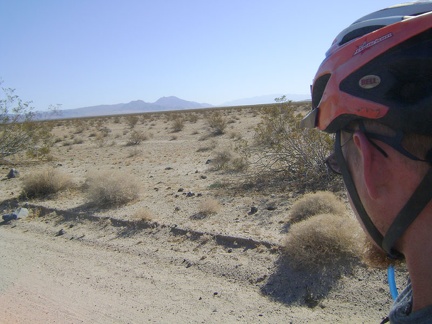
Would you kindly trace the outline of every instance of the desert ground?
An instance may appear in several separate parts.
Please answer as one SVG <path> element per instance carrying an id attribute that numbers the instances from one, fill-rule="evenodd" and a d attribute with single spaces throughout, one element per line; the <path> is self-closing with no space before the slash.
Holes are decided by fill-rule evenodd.
<path id="1" fill-rule="evenodd" d="M 308 272 L 297 269 L 281 252 L 289 228 L 286 221 L 291 207 L 302 195 L 293 190 L 239 189 L 250 173 L 239 168 L 235 171 L 215 167 L 214 162 L 220 152 L 230 152 L 235 156 L 235 145 L 241 141 L 252 141 L 256 125 L 261 121 L 260 107 L 253 106 L 219 110 L 227 122 L 224 134 L 213 136 L 206 120 L 207 110 L 139 114 L 135 119 L 128 116 L 106 117 L 54 121 L 53 138 L 55 143 L 48 159 L 30 159 L 15 155 L 2 162 L 0 187 L 1 215 L 10 213 L 20 206 L 31 211 L 26 218 L 0 223 L 0 323 L 325 323 L 377 323 L 387 315 L 391 302 L 385 270 L 371 268 L 359 261 L 353 265 L 329 268 L 322 272 Z M 87 179 L 97 174 L 116 179 L 123 185 L 136 183 L 136 197 L 127 203 L 102 209 L 89 203 Z M 68 177 L 73 184 L 66 190 L 40 198 L 27 198 L 22 193 L 24 179 L 49 167 Z M 398 288 L 405 283 L 405 272 L 397 271 Z M 5 178 L 11 168 L 17 169 L 21 175 L 16 178 Z M 130 143 L 133 131 L 142 136 L 134 143 Z M 179 117 L 183 120 L 181 127 L 174 123 Z M 339 195 L 346 203 L 346 198 L 341 191 Z"/>

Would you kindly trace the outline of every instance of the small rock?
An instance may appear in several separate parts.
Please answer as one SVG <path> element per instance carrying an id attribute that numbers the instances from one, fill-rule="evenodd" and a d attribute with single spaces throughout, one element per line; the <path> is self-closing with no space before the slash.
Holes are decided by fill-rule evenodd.
<path id="1" fill-rule="evenodd" d="M 179 187 L 178 192 L 183 192 L 184 190 L 184 188 L 180 188 Z"/>
<path id="2" fill-rule="evenodd" d="M 29 212 L 27 208 L 19 208 L 15 210 L 14 214 L 18 215 L 17 216 L 17 218 L 24 218 L 28 216 L 29 214 Z"/>
<path id="3" fill-rule="evenodd" d="M 7 176 L 8 179 L 20 177 L 18 176 L 20 175 L 19 171 L 13 168 L 9 171 L 9 172 Z"/>
<path id="4" fill-rule="evenodd" d="M 16 220 L 17 219 L 17 215 L 13 213 L 11 214 L 7 214 L 2 216 L 2 217 L 4 221 L 4 222 L 8 222 L 12 220 Z"/>
<path id="5" fill-rule="evenodd" d="M 254 214 L 258 212 L 258 208 L 254 206 L 252 206 L 250 212 L 248 212 L 248 215 L 250 215 Z"/>
<path id="6" fill-rule="evenodd" d="M 55 236 L 57 237 L 58 236 L 64 235 L 65 233 L 66 232 L 62 229 L 60 229 L 56 234 Z"/>

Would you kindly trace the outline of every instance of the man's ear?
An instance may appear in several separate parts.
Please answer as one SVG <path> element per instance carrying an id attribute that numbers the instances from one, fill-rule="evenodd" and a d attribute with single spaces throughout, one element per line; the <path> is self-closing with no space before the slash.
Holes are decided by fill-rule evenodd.
<path id="1" fill-rule="evenodd" d="M 366 188 L 369 195 L 372 199 L 377 199 L 380 194 L 380 189 L 383 179 L 385 180 L 385 175 L 384 175 L 382 166 L 385 161 L 381 160 L 385 158 L 370 142 L 364 133 L 358 131 L 353 134 L 353 141 L 360 155 L 361 163 L 358 167 L 362 167 L 364 169 L 362 171 Z"/>

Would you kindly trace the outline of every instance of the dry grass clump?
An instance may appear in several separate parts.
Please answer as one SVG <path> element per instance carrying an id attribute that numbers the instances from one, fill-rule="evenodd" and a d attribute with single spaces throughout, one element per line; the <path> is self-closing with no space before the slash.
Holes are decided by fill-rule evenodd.
<path id="1" fill-rule="evenodd" d="M 151 211 L 147 208 L 143 207 L 139 209 L 132 215 L 132 221 L 150 221 L 153 219 L 153 215 Z"/>
<path id="2" fill-rule="evenodd" d="M 42 198 L 47 196 L 67 189 L 71 187 L 72 185 L 71 177 L 53 168 L 47 168 L 41 171 L 33 173 L 29 175 L 23 179 L 23 186 L 22 193 L 24 197 L 31 198 Z"/>
<path id="3" fill-rule="evenodd" d="M 200 202 L 199 207 L 199 211 L 195 214 L 191 216 L 191 219 L 197 220 L 201 220 L 211 215 L 216 214 L 220 209 L 221 207 L 220 202 L 214 199 L 210 198 Z"/>
<path id="4" fill-rule="evenodd" d="M 141 142 L 148 140 L 149 136 L 147 134 L 140 131 L 133 130 L 130 134 L 128 141 L 126 145 L 129 146 L 137 145 L 141 144 Z"/>
<path id="5" fill-rule="evenodd" d="M 360 244 L 363 233 L 355 220 L 347 216 L 334 215 L 330 214 L 321 214 L 292 225 L 289 232 L 284 245 L 284 253 L 294 268 L 311 271 L 323 270 L 328 266 L 333 267 L 337 264 L 358 258 L 360 254 Z"/>
<path id="6" fill-rule="evenodd" d="M 368 267 L 375 268 L 383 270 L 388 268 L 389 265 L 399 266 L 405 262 L 405 260 L 392 259 L 388 257 L 387 253 L 383 250 L 379 248 L 372 242 L 370 238 L 365 235 L 362 253 L 362 260 Z"/>
<path id="7" fill-rule="evenodd" d="M 185 123 L 185 122 L 184 118 L 180 115 L 175 114 L 173 119 L 171 129 L 172 127 L 172 132 L 179 132 L 183 130 Z"/>
<path id="8" fill-rule="evenodd" d="M 225 133 L 225 129 L 227 125 L 227 119 L 219 112 L 214 112 L 207 117 L 207 122 L 211 130 L 212 135 L 217 136 L 222 135 Z"/>
<path id="9" fill-rule="evenodd" d="M 204 214 L 206 215 L 210 215 L 215 214 L 220 210 L 221 206 L 219 202 L 219 201 L 216 200 L 211 198 L 209 198 L 202 201 L 201 202 L 199 206 L 199 212 Z"/>
<path id="10" fill-rule="evenodd" d="M 237 155 L 228 150 L 224 150 L 222 151 L 216 152 L 214 157 L 212 160 L 212 170 L 217 171 L 223 170 L 231 172 L 241 172 L 245 171 L 248 167 L 248 162 L 246 158 L 242 156 Z"/>
<path id="11" fill-rule="evenodd" d="M 289 217 L 289 223 L 296 223 L 304 220 L 312 216 L 325 213 L 337 215 L 342 215 L 346 214 L 347 210 L 345 205 L 336 195 L 331 192 L 327 191 L 317 191 L 319 192 L 305 194 L 304 196 L 295 202 L 291 209 Z"/>
<path id="12" fill-rule="evenodd" d="M 132 175 L 115 171 L 106 171 L 102 172 L 97 172 L 88 177 L 86 184 L 87 189 L 86 192 L 88 202 L 92 205 L 103 208 L 122 205 L 137 199 L 139 194 L 139 187 L 138 183 Z"/>
<path id="13" fill-rule="evenodd" d="M 232 154 L 231 152 L 227 150 L 223 150 L 215 153 L 215 157 L 212 160 L 213 170 L 218 171 L 216 170 L 221 170 L 227 168 L 228 164 L 231 160 L 232 158 Z"/>

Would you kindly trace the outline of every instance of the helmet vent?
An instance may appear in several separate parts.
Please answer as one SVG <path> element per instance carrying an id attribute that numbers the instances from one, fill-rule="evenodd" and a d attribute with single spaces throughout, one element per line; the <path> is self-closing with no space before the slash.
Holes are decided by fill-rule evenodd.
<path id="1" fill-rule="evenodd" d="M 318 78 L 314 83 L 312 93 L 312 104 L 313 108 L 317 108 L 319 104 L 323 95 L 325 88 L 330 78 L 331 74 L 325 74 Z"/>
<path id="2" fill-rule="evenodd" d="M 367 26 L 360 28 L 354 30 L 346 34 L 341 40 L 339 44 L 340 45 L 342 45 L 352 40 L 360 37 L 379 29 L 383 27 L 385 27 L 385 25 L 373 25 L 371 26 Z"/>

